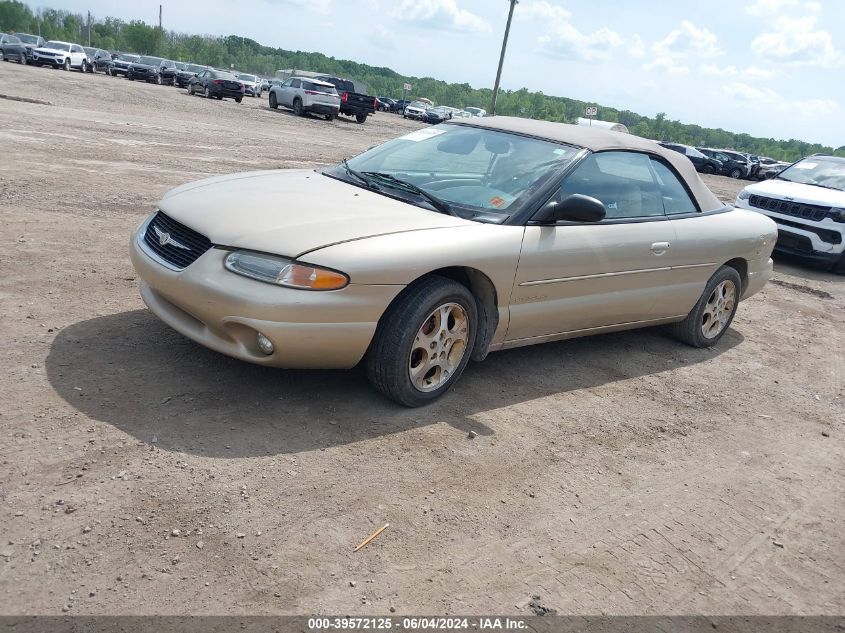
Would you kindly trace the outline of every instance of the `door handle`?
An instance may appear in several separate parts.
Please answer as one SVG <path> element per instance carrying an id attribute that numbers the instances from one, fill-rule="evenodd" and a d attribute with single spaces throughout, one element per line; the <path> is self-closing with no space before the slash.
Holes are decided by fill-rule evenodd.
<path id="1" fill-rule="evenodd" d="M 668 242 L 657 242 L 652 244 L 650 249 L 655 255 L 659 256 L 665 254 L 671 244 Z"/>

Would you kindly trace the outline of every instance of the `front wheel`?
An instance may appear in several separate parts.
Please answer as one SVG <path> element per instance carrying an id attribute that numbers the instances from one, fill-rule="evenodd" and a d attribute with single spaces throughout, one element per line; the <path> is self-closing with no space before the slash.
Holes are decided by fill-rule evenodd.
<path id="1" fill-rule="evenodd" d="M 673 325 L 673 334 L 680 340 L 692 346 L 701 348 L 714 346 L 728 329 L 736 313 L 741 292 L 741 280 L 738 272 L 732 267 L 722 265 L 709 280 L 700 298 L 692 310 L 684 320 Z"/>
<path id="2" fill-rule="evenodd" d="M 277 109 L 278 107 L 278 102 L 275 93 L 271 92 L 270 91 L 269 98 L 269 105 L 271 109 Z"/>
<path id="3" fill-rule="evenodd" d="M 204 90 L 204 98 L 209 99 L 211 98 L 211 94 L 210 89 L 207 85 Z"/>
<path id="4" fill-rule="evenodd" d="M 434 401 L 454 385 L 468 363 L 476 339 L 477 321 L 477 307 L 473 296 L 466 287 L 450 279 L 432 275 L 410 286 L 382 318 L 365 361 L 366 373 L 369 380 L 376 389 L 395 402 L 410 407 L 418 407 Z"/>
<path id="5" fill-rule="evenodd" d="M 163 82 L 162 77 L 159 73 L 155 76 L 155 80 L 154 80 L 156 85 L 162 85 Z"/>
<path id="6" fill-rule="evenodd" d="M 715 173 L 715 168 L 711 165 L 707 164 L 703 166 L 702 171 L 705 174 L 711 174 L 711 175 Z"/>
<path id="7" fill-rule="evenodd" d="M 738 179 L 741 177 L 742 173 L 740 169 L 738 168 L 733 168 L 729 173 L 729 177 L 733 178 L 734 179 Z"/>
<path id="8" fill-rule="evenodd" d="M 27 61 L 26 54 L 22 52 L 19 58 L 19 63 L 22 65 L 27 65 L 28 62 Z"/>
<path id="9" fill-rule="evenodd" d="M 70 59 L 66 59 L 62 67 L 64 71 L 69 71 L 71 68 L 71 64 Z"/>

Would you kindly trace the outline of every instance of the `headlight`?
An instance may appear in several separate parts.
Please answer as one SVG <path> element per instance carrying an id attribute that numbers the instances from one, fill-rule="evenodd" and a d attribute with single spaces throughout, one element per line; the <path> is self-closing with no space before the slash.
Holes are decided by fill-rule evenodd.
<path id="1" fill-rule="evenodd" d="M 316 290 L 335 290 L 343 288 L 349 283 L 349 278 L 345 274 L 331 270 L 310 265 L 297 263 L 285 258 L 244 251 L 234 251 L 227 256 L 224 262 L 225 267 L 232 272 L 261 281 L 268 283 L 297 289 Z"/>
<path id="2" fill-rule="evenodd" d="M 845 223 L 845 208 L 832 208 L 829 213 L 830 217 L 837 222 Z"/>
<path id="3" fill-rule="evenodd" d="M 750 198 L 752 194 L 746 189 L 744 189 L 738 194 L 737 199 L 742 200 L 746 200 Z"/>

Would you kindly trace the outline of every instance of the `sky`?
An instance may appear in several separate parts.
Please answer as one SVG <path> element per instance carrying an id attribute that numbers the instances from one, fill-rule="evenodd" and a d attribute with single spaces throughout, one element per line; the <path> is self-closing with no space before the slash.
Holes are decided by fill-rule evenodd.
<path id="1" fill-rule="evenodd" d="M 837 147 L 845 145 L 845 0 L 519 0 L 514 13 L 501 84 L 503 89 L 530 89 L 628 110 L 649 116 L 664 111 L 669 119 L 779 139 L 795 138 Z M 426 76 L 481 87 L 493 86 L 510 0 L 219 0 L 213 3 L 199 0 L 163 1 L 164 28 L 184 32 L 214 35 L 243 35 L 270 46 L 314 52 L 393 69 L 405 75 Z M 158 19 L 158 1 L 54 0 L 42 6 L 156 23 Z"/>

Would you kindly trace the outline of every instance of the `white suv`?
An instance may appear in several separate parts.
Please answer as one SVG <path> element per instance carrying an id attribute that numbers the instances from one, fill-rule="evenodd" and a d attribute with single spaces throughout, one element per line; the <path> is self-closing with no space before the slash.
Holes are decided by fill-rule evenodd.
<path id="1" fill-rule="evenodd" d="M 56 68 L 62 68 L 67 71 L 73 68 L 84 72 L 87 69 L 88 61 L 86 53 L 81 45 L 60 41 L 48 41 L 44 46 L 37 48 L 32 51 L 32 63 L 39 65 L 50 65 Z"/>
<path id="2" fill-rule="evenodd" d="M 735 206 L 761 213 L 770 217 L 778 225 L 778 238 L 775 251 L 792 254 L 830 266 L 836 273 L 845 274 L 845 158 L 822 155 L 815 155 L 803 159 L 781 172 L 772 179 L 748 186 L 739 193 Z"/>
<path id="3" fill-rule="evenodd" d="M 293 77 L 286 80 L 280 85 L 271 87 L 268 99 L 271 108 L 276 109 L 279 105 L 291 108 L 295 114 L 301 116 L 311 112 L 323 115 L 329 122 L 336 117 L 340 108 L 340 98 L 334 85 L 320 80 L 298 77 Z"/>

